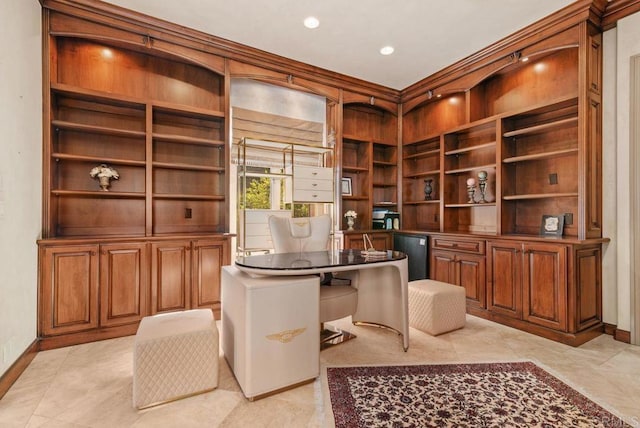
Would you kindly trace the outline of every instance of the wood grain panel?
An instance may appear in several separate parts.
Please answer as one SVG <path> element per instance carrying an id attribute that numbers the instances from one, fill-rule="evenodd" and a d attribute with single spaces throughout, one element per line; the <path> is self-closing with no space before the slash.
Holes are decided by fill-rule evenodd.
<path id="1" fill-rule="evenodd" d="M 137 322 L 148 314 L 148 267 L 146 244 L 109 244 L 101 246 L 100 261 L 100 283 L 101 301 L 100 322 L 101 326 L 111 326 Z"/>
<path id="2" fill-rule="evenodd" d="M 221 269 L 225 261 L 225 250 L 222 241 L 199 241 L 194 244 L 193 265 L 192 296 L 192 308 L 198 308 L 207 307 L 213 309 L 219 310 L 221 302 L 220 286 L 221 276 Z"/>
<path id="3" fill-rule="evenodd" d="M 492 311 L 511 317 L 520 319 L 522 316 L 522 275 L 521 244 L 517 243 L 502 241 L 488 241 L 488 265 L 487 269 L 488 283 L 488 295 L 487 308 Z"/>
<path id="4" fill-rule="evenodd" d="M 152 244 L 152 270 L 154 274 L 152 280 L 152 298 L 151 313 L 189 309 L 190 301 L 191 261 L 191 243 L 187 241 L 172 241 L 172 242 Z"/>
<path id="5" fill-rule="evenodd" d="M 523 318 L 529 322 L 566 332 L 567 324 L 567 288 L 566 247 L 562 246 L 541 244 L 524 244 L 525 261 L 523 272 Z"/>
<path id="6" fill-rule="evenodd" d="M 601 262 L 602 254 L 600 246 L 591 248 L 578 249 L 575 256 L 576 272 L 575 284 L 577 293 L 577 300 L 575 319 L 577 323 L 576 330 L 579 331 L 590 327 L 602 321 L 602 307 Z"/>
<path id="7" fill-rule="evenodd" d="M 40 324 L 42 334 L 47 335 L 74 332 L 98 327 L 98 245 L 85 245 L 85 246 L 49 247 L 44 250 L 43 259 L 43 271 L 41 287 L 42 306 Z"/>

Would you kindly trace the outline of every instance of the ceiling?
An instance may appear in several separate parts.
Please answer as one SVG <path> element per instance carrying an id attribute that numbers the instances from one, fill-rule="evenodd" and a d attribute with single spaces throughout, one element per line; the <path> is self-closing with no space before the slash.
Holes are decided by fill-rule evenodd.
<path id="1" fill-rule="evenodd" d="M 570 4 L 574 0 L 384 0 L 192 0 L 165 1 L 151 0 L 108 0 L 108 2 L 158 18 L 305 63 L 400 90 L 548 15 Z M 311 14 L 320 20 L 320 26 L 312 30 L 303 27 L 303 19 Z M 379 53 L 380 47 L 392 45 L 396 49 L 392 55 L 384 56 Z"/>

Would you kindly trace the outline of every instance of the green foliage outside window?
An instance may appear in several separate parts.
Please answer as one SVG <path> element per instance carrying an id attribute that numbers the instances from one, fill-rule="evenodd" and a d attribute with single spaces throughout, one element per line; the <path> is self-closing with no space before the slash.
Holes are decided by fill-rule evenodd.
<path id="1" fill-rule="evenodd" d="M 270 192 L 271 180 L 266 177 L 252 177 L 247 179 L 247 188 L 245 193 L 246 209 L 271 209 L 270 202 Z"/>

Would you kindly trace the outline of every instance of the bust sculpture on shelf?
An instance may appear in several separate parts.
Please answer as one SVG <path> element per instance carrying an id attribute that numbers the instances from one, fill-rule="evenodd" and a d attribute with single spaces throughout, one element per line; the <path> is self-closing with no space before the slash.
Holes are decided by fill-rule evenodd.
<path id="1" fill-rule="evenodd" d="M 109 186 L 112 179 L 119 180 L 119 173 L 114 169 L 105 164 L 100 165 L 95 167 L 90 171 L 90 176 L 95 179 L 98 179 L 100 187 L 102 191 L 108 191 Z"/>

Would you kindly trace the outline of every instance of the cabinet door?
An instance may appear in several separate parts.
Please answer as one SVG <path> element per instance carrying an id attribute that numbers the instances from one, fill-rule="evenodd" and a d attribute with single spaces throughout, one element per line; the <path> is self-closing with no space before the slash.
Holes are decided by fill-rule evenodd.
<path id="1" fill-rule="evenodd" d="M 80 331 L 97 328 L 98 324 L 98 245 L 79 245 L 63 247 L 47 247 L 42 252 L 40 329 L 43 335 L 53 335 Z"/>
<path id="2" fill-rule="evenodd" d="M 575 318 L 569 314 L 571 320 L 575 319 L 575 324 L 568 327 L 570 332 L 576 332 L 590 327 L 602 321 L 602 290 L 601 281 L 602 275 L 601 271 L 602 261 L 602 257 L 600 245 L 579 249 L 575 252 L 574 265 L 576 303 Z"/>
<path id="3" fill-rule="evenodd" d="M 152 243 L 152 286 L 151 313 L 189 309 L 190 305 L 191 263 L 191 241 L 171 241 L 171 242 Z"/>
<path id="4" fill-rule="evenodd" d="M 108 326 L 135 323 L 148 314 L 148 284 L 147 279 L 148 275 L 147 246 L 143 243 L 121 244 L 106 244 L 101 246 L 100 257 L 100 326 Z"/>
<path id="5" fill-rule="evenodd" d="M 221 302 L 220 286 L 221 276 L 221 268 L 224 264 L 228 264 L 228 249 L 226 249 L 227 242 L 219 240 L 213 240 L 209 241 L 195 241 L 193 247 L 193 261 L 192 296 L 191 306 L 194 308 L 211 308 L 215 313 L 219 315 Z"/>
<path id="6" fill-rule="evenodd" d="M 381 233 L 369 233 L 368 235 L 372 242 L 373 247 L 377 250 L 385 250 L 392 249 L 392 236 L 390 232 L 385 232 Z M 363 234 L 344 234 L 344 249 L 364 250 Z"/>
<path id="7" fill-rule="evenodd" d="M 473 306 L 482 308 L 486 308 L 485 291 L 486 280 L 485 267 L 485 260 L 484 256 L 465 254 L 456 254 L 456 264 L 457 284 L 465 288 L 466 290 L 467 304 Z"/>
<path id="8" fill-rule="evenodd" d="M 447 283 L 456 284 L 455 253 L 446 251 L 432 250 L 431 257 L 431 262 L 430 277 L 431 279 Z"/>
<path id="9" fill-rule="evenodd" d="M 502 241 L 488 241 L 487 246 L 488 254 L 487 307 L 490 311 L 511 317 L 521 319 L 522 317 L 522 287 L 521 264 L 522 266 L 521 244 L 512 242 Z"/>
<path id="10" fill-rule="evenodd" d="M 523 280 L 523 318 L 529 322 L 558 330 L 566 331 L 567 323 L 567 288 L 566 247 L 561 245 L 556 245 L 541 243 L 531 243 L 523 245 L 524 253 Z"/>

